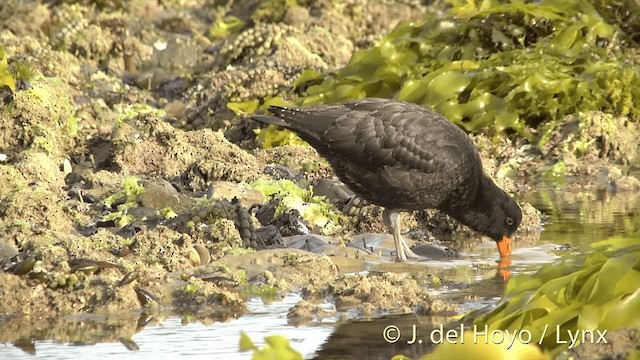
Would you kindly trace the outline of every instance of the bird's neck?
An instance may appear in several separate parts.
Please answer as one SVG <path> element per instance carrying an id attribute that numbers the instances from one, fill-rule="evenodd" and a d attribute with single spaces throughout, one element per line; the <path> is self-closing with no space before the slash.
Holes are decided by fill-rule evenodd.
<path id="1" fill-rule="evenodd" d="M 492 211 L 494 211 L 494 204 L 499 197 L 500 190 L 495 184 L 486 174 L 482 174 L 479 184 L 475 190 L 475 194 L 471 194 L 467 199 L 471 198 L 473 200 L 462 203 L 456 204 L 445 211 L 447 214 L 476 231 L 485 234 L 488 230 L 487 226 L 489 225 Z"/>

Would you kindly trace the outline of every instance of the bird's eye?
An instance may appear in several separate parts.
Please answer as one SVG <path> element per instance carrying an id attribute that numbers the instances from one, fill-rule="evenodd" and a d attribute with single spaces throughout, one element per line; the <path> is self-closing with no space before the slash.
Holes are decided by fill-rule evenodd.
<path id="1" fill-rule="evenodd" d="M 507 225 L 512 226 L 514 223 L 515 222 L 513 218 L 511 217 L 507 217 L 506 220 Z"/>

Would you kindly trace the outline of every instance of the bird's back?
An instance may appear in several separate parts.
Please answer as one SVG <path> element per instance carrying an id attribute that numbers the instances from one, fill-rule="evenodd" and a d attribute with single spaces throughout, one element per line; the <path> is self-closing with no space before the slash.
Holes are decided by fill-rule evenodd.
<path id="1" fill-rule="evenodd" d="M 354 192 L 372 202 L 389 208 L 408 209 L 439 208 L 441 203 L 474 196 L 466 193 L 474 192 L 482 172 L 481 163 L 474 144 L 466 133 L 443 117 L 433 111 L 414 104 L 392 100 L 371 98 L 347 102 L 339 105 L 325 105 L 297 108 L 270 107 L 269 111 L 276 116 L 254 116 L 255 120 L 278 125 L 296 132 L 330 162 L 337 174 Z"/>

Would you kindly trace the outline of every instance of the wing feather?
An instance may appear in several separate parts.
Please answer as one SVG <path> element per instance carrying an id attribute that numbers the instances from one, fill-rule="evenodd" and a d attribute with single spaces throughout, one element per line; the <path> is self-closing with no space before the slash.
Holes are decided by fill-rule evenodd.
<path id="1" fill-rule="evenodd" d="M 373 169 L 393 166 L 395 172 L 416 170 L 422 174 L 451 172 L 469 165 L 479 158 L 471 139 L 459 128 L 440 115 L 419 105 L 381 99 L 370 98 L 347 102 L 341 105 L 322 105 L 299 108 L 286 108 L 272 107 L 269 111 L 285 122 L 288 128 L 299 134 L 319 151 L 321 155 L 349 162 L 364 169 Z M 262 117 L 255 119 L 264 122 L 277 123 L 274 119 Z"/>

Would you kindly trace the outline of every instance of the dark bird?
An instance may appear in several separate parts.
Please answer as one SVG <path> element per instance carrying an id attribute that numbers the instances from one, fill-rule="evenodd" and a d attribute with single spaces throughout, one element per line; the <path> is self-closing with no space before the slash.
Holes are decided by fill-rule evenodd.
<path id="1" fill-rule="evenodd" d="M 480 157 L 472 140 L 464 131 L 434 111 L 414 104 L 389 99 L 366 98 L 335 105 L 322 105 L 294 108 L 271 106 L 268 111 L 273 115 L 253 115 L 253 119 L 259 122 L 276 125 L 293 131 L 317 150 L 319 154 L 328 160 L 337 175 L 354 193 L 370 202 L 384 207 L 383 220 L 393 233 L 398 261 L 405 261 L 409 257 L 418 258 L 402 239 L 399 212 L 431 208 L 438 209 L 474 230 L 495 240 L 502 258 L 511 255 L 511 237 L 521 222 L 521 211 L 517 203 L 495 184 L 483 171 Z"/>

